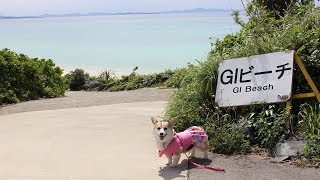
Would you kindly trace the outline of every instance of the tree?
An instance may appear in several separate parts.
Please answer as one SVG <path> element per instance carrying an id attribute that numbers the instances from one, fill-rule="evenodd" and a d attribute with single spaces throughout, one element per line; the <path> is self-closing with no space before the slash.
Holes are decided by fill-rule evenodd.
<path id="1" fill-rule="evenodd" d="M 76 69 L 70 73 L 70 82 L 69 86 L 70 90 L 74 91 L 78 91 L 82 89 L 83 85 L 85 84 L 86 76 L 86 75 L 83 69 Z"/>
<path id="2" fill-rule="evenodd" d="M 296 5 L 300 6 L 305 5 L 312 3 L 314 3 L 314 0 L 252 0 L 252 2 L 248 4 L 247 8 L 248 12 L 256 12 L 260 10 L 258 9 L 263 9 L 270 12 L 274 13 L 277 18 L 284 16 L 285 13 L 289 6 Z"/>

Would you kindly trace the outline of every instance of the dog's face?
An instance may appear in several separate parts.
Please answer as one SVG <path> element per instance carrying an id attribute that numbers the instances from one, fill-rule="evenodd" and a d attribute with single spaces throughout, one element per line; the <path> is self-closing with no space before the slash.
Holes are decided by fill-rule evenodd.
<path id="1" fill-rule="evenodd" d="M 164 142 L 171 141 L 174 136 L 174 130 L 173 128 L 176 123 L 176 119 L 174 118 L 167 122 L 168 121 L 158 121 L 156 118 L 152 117 L 151 119 L 154 126 L 153 131 L 154 135 L 156 139 L 156 141 L 160 142 Z"/>

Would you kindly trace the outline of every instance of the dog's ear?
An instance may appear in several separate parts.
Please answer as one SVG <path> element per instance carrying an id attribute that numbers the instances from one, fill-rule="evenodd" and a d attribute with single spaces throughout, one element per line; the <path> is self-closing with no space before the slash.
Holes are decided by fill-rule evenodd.
<path id="1" fill-rule="evenodd" d="M 154 125 L 155 125 L 159 122 L 158 121 L 155 117 L 151 117 L 151 120 Z"/>
<path id="2" fill-rule="evenodd" d="M 177 121 L 177 119 L 176 118 L 172 118 L 169 122 L 169 126 L 173 128 Z"/>

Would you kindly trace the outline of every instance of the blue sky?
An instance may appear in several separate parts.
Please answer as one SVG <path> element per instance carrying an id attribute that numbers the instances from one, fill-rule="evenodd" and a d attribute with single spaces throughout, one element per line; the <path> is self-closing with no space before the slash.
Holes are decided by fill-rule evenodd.
<path id="1" fill-rule="evenodd" d="M 46 13 L 67 13 L 78 12 L 82 13 L 91 12 L 122 12 L 145 11 L 147 12 L 167 10 L 202 8 L 237 9 L 241 9 L 242 5 L 240 0 L 0 0 L 0 15 L 5 16 L 35 15 L 38 15 Z"/>

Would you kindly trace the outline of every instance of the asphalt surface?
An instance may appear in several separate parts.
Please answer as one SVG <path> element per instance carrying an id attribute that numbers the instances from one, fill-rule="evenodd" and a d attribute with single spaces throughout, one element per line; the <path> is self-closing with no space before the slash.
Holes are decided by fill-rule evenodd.
<path id="1" fill-rule="evenodd" d="M 289 163 L 272 163 L 271 160 L 272 158 L 259 155 L 242 155 L 226 156 L 215 154 L 210 154 L 209 160 L 198 159 L 194 159 L 195 162 L 201 164 L 225 169 L 225 173 L 221 173 L 204 169 L 196 168 L 193 164 L 189 164 L 188 180 L 192 180 L 320 180 L 320 169 L 312 168 L 303 168 L 287 164 Z"/>

